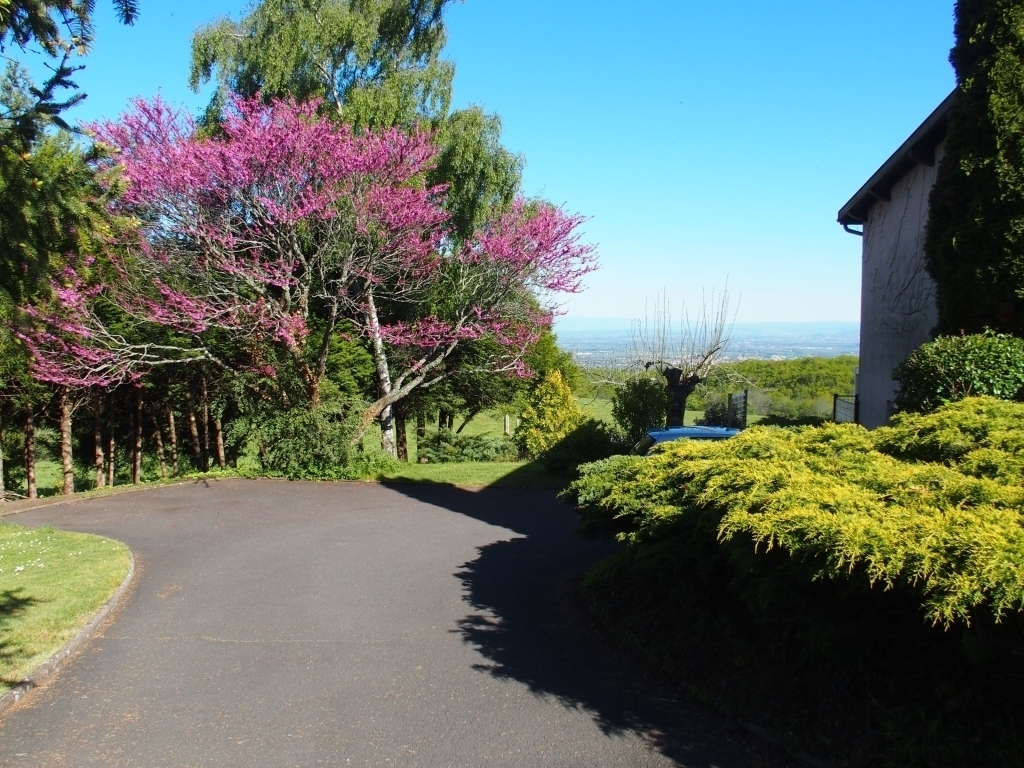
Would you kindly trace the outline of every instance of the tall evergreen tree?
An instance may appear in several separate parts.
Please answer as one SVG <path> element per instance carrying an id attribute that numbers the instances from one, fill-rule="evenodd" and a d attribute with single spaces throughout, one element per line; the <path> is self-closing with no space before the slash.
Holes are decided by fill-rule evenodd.
<path id="1" fill-rule="evenodd" d="M 987 327 L 1017 334 L 1024 334 L 1024 0 L 958 0 L 956 7 L 956 42 L 950 57 L 957 76 L 958 95 L 951 114 L 945 153 L 931 197 L 931 210 L 926 242 L 928 271 L 937 283 L 940 334 L 975 333 Z"/>

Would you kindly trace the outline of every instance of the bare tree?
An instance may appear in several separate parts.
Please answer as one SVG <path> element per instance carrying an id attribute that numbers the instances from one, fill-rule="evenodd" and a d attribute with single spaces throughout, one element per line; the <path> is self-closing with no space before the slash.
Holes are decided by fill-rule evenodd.
<path id="1" fill-rule="evenodd" d="M 631 333 L 631 367 L 648 371 L 655 370 L 664 377 L 669 395 L 666 418 L 667 427 L 683 426 L 687 399 L 707 378 L 728 347 L 735 320 L 735 312 L 730 313 L 731 302 L 727 284 L 720 294 L 705 295 L 698 314 L 692 318 L 684 308 L 677 325 L 665 294 L 641 320 L 635 320 Z"/>

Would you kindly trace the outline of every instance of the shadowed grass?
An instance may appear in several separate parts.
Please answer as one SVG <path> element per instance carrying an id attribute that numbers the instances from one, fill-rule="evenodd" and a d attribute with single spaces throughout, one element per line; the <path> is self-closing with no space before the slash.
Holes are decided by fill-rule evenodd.
<path id="1" fill-rule="evenodd" d="M 17 684 L 69 640 L 110 597 L 126 576 L 130 562 L 129 550 L 124 544 L 97 536 L 59 531 L 49 528 L 36 529 L 0 522 L 0 695 Z"/>
<path id="2" fill-rule="evenodd" d="M 403 482 L 437 484 L 471 487 L 482 487 L 489 486 L 562 488 L 572 479 L 550 473 L 539 462 L 468 462 L 464 463 L 423 464 L 401 464 L 378 473 L 368 479 L 385 482 Z"/>

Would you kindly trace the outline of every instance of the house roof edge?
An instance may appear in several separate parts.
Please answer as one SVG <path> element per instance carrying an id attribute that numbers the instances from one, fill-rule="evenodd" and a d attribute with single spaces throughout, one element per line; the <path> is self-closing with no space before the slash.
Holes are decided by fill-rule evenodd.
<path id="1" fill-rule="evenodd" d="M 949 112 L 956 99 L 957 89 L 953 90 L 944 100 L 885 163 L 881 166 L 861 188 L 839 211 L 838 222 L 844 226 L 866 223 L 870 209 L 878 200 L 890 200 L 892 187 L 918 164 L 932 165 L 935 161 L 935 148 L 944 140 L 948 127 Z"/>

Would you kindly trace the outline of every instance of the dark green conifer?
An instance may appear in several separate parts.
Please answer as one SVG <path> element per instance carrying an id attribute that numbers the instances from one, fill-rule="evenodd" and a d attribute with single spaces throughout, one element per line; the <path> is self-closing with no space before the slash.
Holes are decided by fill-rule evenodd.
<path id="1" fill-rule="evenodd" d="M 956 42 L 950 57 L 957 75 L 958 95 L 951 114 L 945 153 L 931 197 L 931 211 L 926 243 L 928 270 L 937 283 L 940 334 L 975 333 L 987 328 L 1018 334 L 1024 333 L 1024 0 L 958 0 L 956 7 Z"/>

